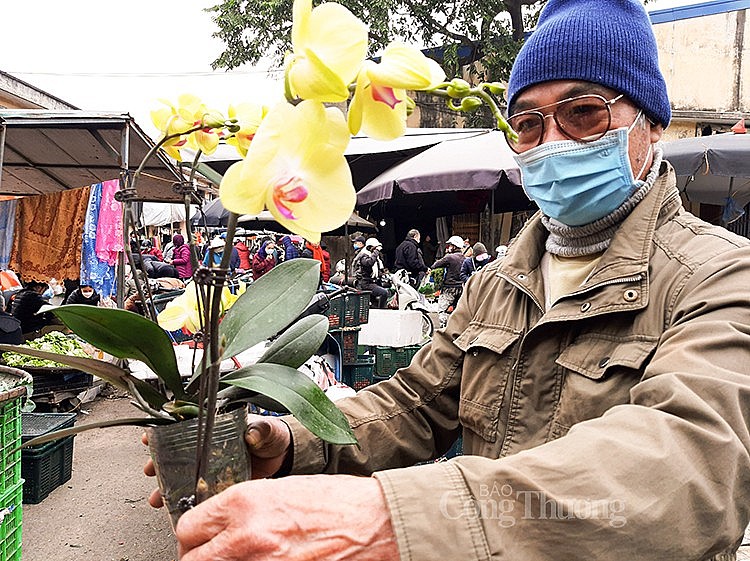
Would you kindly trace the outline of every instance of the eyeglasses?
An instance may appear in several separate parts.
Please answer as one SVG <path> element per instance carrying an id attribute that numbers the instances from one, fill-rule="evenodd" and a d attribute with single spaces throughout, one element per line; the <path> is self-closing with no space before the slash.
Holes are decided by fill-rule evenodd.
<path id="1" fill-rule="evenodd" d="M 544 137 L 545 127 L 545 118 L 552 116 L 558 128 L 564 135 L 573 140 L 583 142 L 592 142 L 602 137 L 609 129 L 612 117 L 610 107 L 625 95 L 621 94 L 609 100 L 598 94 L 587 94 L 566 99 L 527 111 L 520 112 L 508 118 L 508 122 L 519 137 L 515 141 L 506 135 L 507 142 L 514 152 L 520 153 L 540 145 Z M 545 114 L 540 110 L 554 108 L 551 113 Z"/>

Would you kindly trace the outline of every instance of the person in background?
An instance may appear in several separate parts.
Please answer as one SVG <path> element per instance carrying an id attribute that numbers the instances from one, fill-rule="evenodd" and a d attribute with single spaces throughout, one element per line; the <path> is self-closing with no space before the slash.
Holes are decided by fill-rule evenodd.
<path id="1" fill-rule="evenodd" d="M 323 261 L 321 269 L 321 276 L 323 282 L 329 282 L 331 275 L 331 256 L 327 249 L 327 245 L 325 242 L 321 242 L 320 245 Z"/>
<path id="2" fill-rule="evenodd" d="M 388 291 L 380 285 L 380 277 L 384 270 L 384 266 L 381 258 L 382 244 L 375 238 L 370 238 L 366 240 L 364 248 L 360 252 L 358 256 L 358 263 L 357 276 L 355 286 L 358 290 L 369 291 L 372 305 L 377 308 L 385 308 L 387 303 L 388 295 Z"/>
<path id="3" fill-rule="evenodd" d="M 365 236 L 357 235 L 352 238 L 352 245 L 354 253 L 349 266 L 349 274 L 346 283 L 349 286 L 355 286 L 357 277 L 358 278 L 360 266 L 359 262 L 366 240 Z"/>
<path id="4" fill-rule="evenodd" d="M 273 252 L 275 248 L 275 244 L 273 240 L 265 240 L 257 252 L 253 257 L 252 262 L 253 280 L 257 281 L 261 277 L 273 268 L 277 264 Z"/>
<path id="5" fill-rule="evenodd" d="M 251 270 L 251 257 L 249 248 L 243 239 L 238 237 L 239 238 L 235 238 L 235 243 L 234 245 L 238 253 L 239 257 L 239 264 L 238 271 L 246 272 Z"/>
<path id="6" fill-rule="evenodd" d="M 432 263 L 436 260 L 438 247 L 430 234 L 425 234 L 422 244 L 423 259 L 425 264 Z"/>
<path id="7" fill-rule="evenodd" d="M 173 248 L 172 253 L 172 259 L 168 263 L 175 267 L 178 276 L 181 280 L 185 281 L 191 278 L 193 274 L 193 268 L 191 260 L 191 249 L 185 242 L 182 234 L 175 234 L 172 239 Z"/>
<path id="8" fill-rule="evenodd" d="M 65 305 L 74 304 L 81 304 L 94 306 L 98 306 L 101 300 L 100 294 L 96 292 L 92 285 L 82 284 L 80 286 L 70 293 L 65 301 Z"/>
<path id="9" fill-rule="evenodd" d="M 320 270 L 321 281 L 325 281 L 326 276 L 330 278 L 330 267 L 329 263 L 327 270 L 324 254 L 320 244 L 307 241 L 300 256 L 317 260 L 321 263 Z"/>
<path id="10" fill-rule="evenodd" d="M 442 286 L 438 300 L 438 311 L 440 319 L 440 327 L 446 327 L 451 307 L 456 305 L 463 291 L 461 277 L 461 271 L 465 258 L 462 252 L 464 244 L 464 240 L 459 236 L 454 235 L 449 238 L 446 244 L 446 254 L 440 259 L 435 262 L 430 269 L 444 268 L 444 276 Z"/>
<path id="11" fill-rule="evenodd" d="M 174 245 L 174 233 L 163 247 L 163 251 L 164 261 L 168 263 L 172 261 L 173 257 Z"/>
<path id="12" fill-rule="evenodd" d="M 397 270 L 402 269 L 406 270 L 409 276 L 412 286 L 419 286 L 428 268 L 425 263 L 420 246 L 420 232 L 414 228 L 408 231 L 405 239 L 396 248 L 395 253 L 394 268 Z"/>
<path id="13" fill-rule="evenodd" d="M 280 239 L 284 252 L 284 261 L 286 261 L 300 257 L 300 253 L 298 248 L 293 241 L 291 236 L 285 235 Z"/>
<path id="14" fill-rule="evenodd" d="M 33 338 L 38 335 L 40 330 L 54 321 L 54 316 L 49 312 L 37 313 L 41 307 L 50 303 L 41 296 L 46 291 L 48 287 L 47 283 L 32 280 L 26 283 L 24 288 L 12 295 L 10 302 L 6 305 L 6 309 L 9 307 L 10 314 L 20 322 L 22 333 L 26 339 Z"/>
<path id="15" fill-rule="evenodd" d="M 463 245 L 462 250 L 461 250 L 463 255 L 468 258 L 473 256 L 473 247 L 470 242 L 471 241 L 467 238 L 463 240 Z"/>
<path id="16" fill-rule="evenodd" d="M 498 260 L 504 258 L 507 252 L 508 248 L 506 245 L 498 245 L 496 249 L 496 255 L 495 259 Z"/>
<path id="17" fill-rule="evenodd" d="M 465 259 L 462 265 L 460 276 L 463 283 L 465 284 L 469 278 L 471 276 L 490 262 L 490 257 L 484 244 L 477 242 L 472 249 L 473 256 Z"/>
<path id="18" fill-rule="evenodd" d="M 153 256 L 160 261 L 164 261 L 163 255 L 161 251 L 158 247 L 154 247 L 150 240 L 143 240 L 141 244 L 141 253 L 144 255 L 149 255 Z"/>
<path id="19" fill-rule="evenodd" d="M 203 265 L 216 267 L 220 265 L 224 250 L 225 242 L 219 236 L 215 236 L 209 243 L 203 259 Z"/>

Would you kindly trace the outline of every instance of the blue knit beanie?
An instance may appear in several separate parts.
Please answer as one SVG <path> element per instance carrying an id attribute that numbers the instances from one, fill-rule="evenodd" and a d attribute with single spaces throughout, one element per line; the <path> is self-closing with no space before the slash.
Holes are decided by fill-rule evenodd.
<path id="1" fill-rule="evenodd" d="M 520 92 L 537 83 L 554 80 L 580 80 L 594 82 L 625 94 L 649 117 L 667 127 L 671 119 L 671 111 L 664 79 L 658 65 L 657 46 L 648 16 L 640 0 L 549 0 L 540 15 L 537 27 L 520 50 L 512 68 L 507 92 L 508 106 L 511 107 Z"/>

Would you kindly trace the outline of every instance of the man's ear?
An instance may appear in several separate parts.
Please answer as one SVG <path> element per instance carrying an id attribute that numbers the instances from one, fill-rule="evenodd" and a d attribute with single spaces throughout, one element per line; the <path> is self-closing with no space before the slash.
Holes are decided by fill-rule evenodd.
<path id="1" fill-rule="evenodd" d="M 650 130 L 650 140 L 652 144 L 658 142 L 661 138 L 665 129 L 661 123 L 652 123 L 649 118 Z"/>

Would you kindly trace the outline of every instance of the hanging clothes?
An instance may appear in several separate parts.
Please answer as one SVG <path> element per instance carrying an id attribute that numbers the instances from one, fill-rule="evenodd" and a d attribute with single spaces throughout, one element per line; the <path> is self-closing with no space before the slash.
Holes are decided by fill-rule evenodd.
<path id="1" fill-rule="evenodd" d="M 104 261 L 113 267 L 117 262 L 119 253 L 123 251 L 123 235 L 122 204 L 115 200 L 115 194 L 119 189 L 120 185 L 119 180 L 111 180 L 101 183 L 101 198 L 96 229 L 95 249 L 96 255 L 100 261 Z"/>
<path id="2" fill-rule="evenodd" d="M 90 191 L 90 186 L 50 194 L 27 197 L 19 200 L 16 208 L 15 233 L 9 268 L 19 273 L 24 281 L 35 280 L 46 282 L 51 278 L 75 280 L 79 277 L 81 262 L 82 233 L 85 220 Z"/>
<path id="3" fill-rule="evenodd" d="M 101 209 L 104 198 L 104 190 L 102 182 L 91 186 L 83 231 L 81 255 L 80 280 L 81 284 L 91 285 L 102 297 L 108 297 L 114 295 L 116 288 L 116 278 L 114 265 L 105 260 L 101 260 L 97 255 L 97 235 Z"/>
<path id="4" fill-rule="evenodd" d="M 0 201 L 0 270 L 7 270 L 9 265 L 10 258 L 13 245 L 13 240 L 15 225 L 15 218 L 17 203 L 17 199 Z"/>

